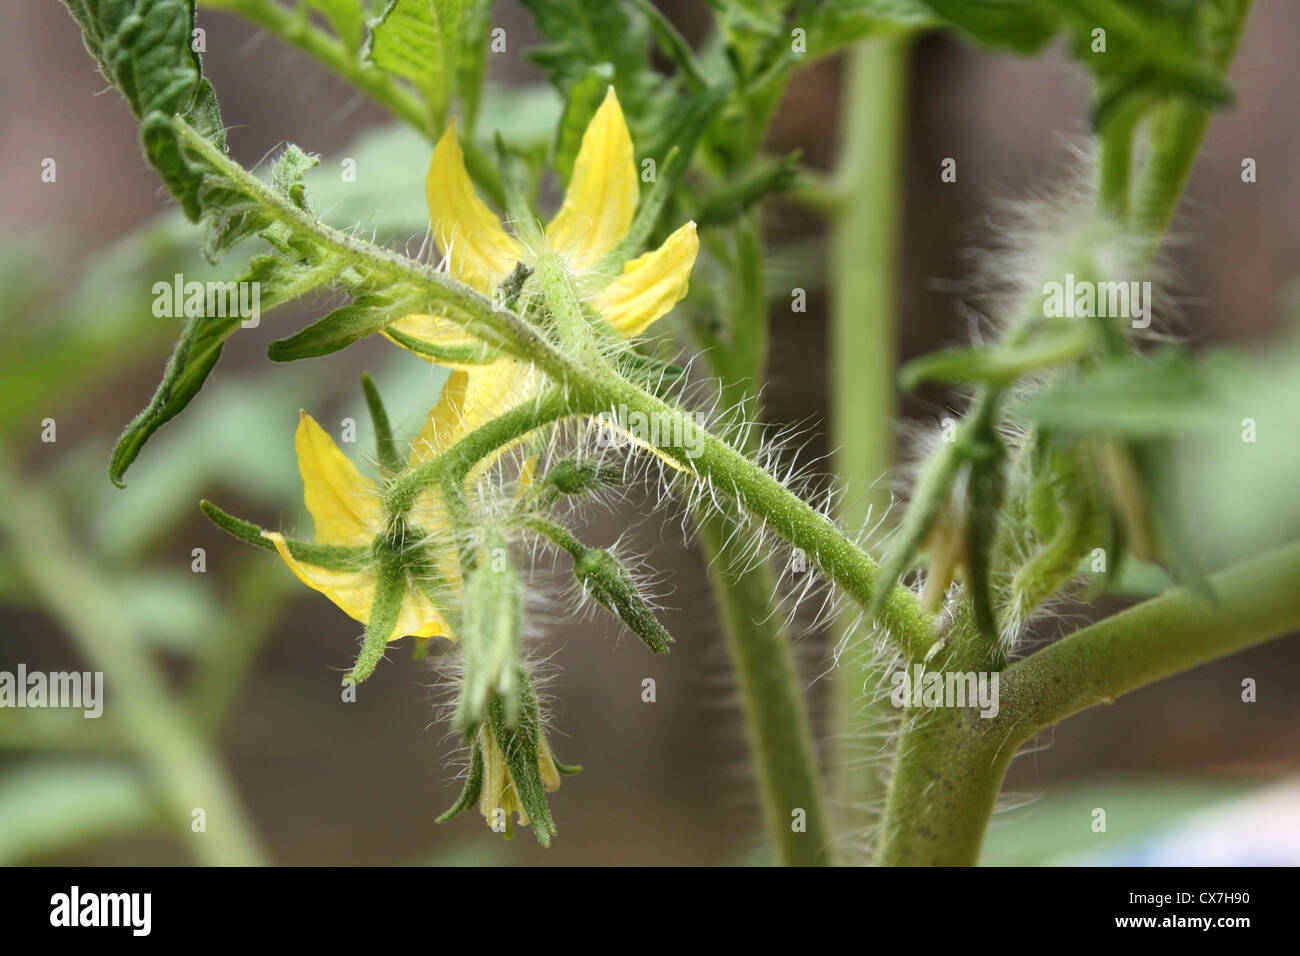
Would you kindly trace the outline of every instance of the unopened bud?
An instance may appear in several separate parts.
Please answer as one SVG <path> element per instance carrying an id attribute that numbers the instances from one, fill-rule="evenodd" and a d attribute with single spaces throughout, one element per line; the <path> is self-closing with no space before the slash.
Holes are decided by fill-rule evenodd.
<path id="1" fill-rule="evenodd" d="M 617 617 L 653 651 L 662 654 L 668 653 L 672 638 L 655 616 L 651 607 L 639 592 L 628 569 L 607 551 L 600 549 L 589 549 L 575 558 L 574 567 L 576 576 L 588 594 Z"/>

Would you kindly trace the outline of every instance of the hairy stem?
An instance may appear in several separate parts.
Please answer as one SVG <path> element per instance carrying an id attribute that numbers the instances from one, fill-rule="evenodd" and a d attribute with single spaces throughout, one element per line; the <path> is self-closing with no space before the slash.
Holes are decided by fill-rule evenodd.
<path id="1" fill-rule="evenodd" d="M 741 517 L 731 505 L 715 512 L 702 508 L 696 520 L 731 664 L 737 680 L 752 761 L 770 847 L 775 861 L 783 865 L 809 865 L 829 862 L 829 833 L 811 727 L 787 629 L 783 626 L 777 605 L 775 576 L 768 560 L 755 561 L 742 543 Z M 710 353 L 710 361 L 719 377 L 723 406 L 738 409 L 743 421 L 755 422 L 760 414 L 759 387 L 767 361 L 768 319 L 764 280 L 762 230 L 759 215 L 750 213 L 736 226 L 737 252 L 728 300 L 728 342 Z M 799 815 L 804 826 L 795 829 Z"/>

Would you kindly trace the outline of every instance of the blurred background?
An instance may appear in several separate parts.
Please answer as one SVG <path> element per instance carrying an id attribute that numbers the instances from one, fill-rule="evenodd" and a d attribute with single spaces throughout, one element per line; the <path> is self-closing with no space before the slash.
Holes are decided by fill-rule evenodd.
<path id="1" fill-rule="evenodd" d="M 322 300 L 274 313 L 231 339 L 207 389 L 151 442 L 118 491 L 105 468 L 115 435 L 148 400 L 180 324 L 152 316 L 152 284 L 162 278 L 235 277 L 238 261 L 207 268 L 196 253 L 197 234 L 170 205 L 139 151 L 135 120 L 98 74 L 66 9 L 50 0 L 21 0 L 0 7 L 0 444 L 7 461 L 1 506 L 20 517 L 0 541 L 0 670 L 89 670 L 87 648 L 125 639 L 154 653 L 175 700 L 192 711 L 274 861 L 283 864 L 720 864 L 763 861 L 739 715 L 702 562 L 682 540 L 679 516 L 626 507 L 593 520 L 587 539 L 605 545 L 627 530 L 663 575 L 674 653 L 654 658 L 609 622 L 549 614 L 540 648 L 554 663 L 552 743 L 561 759 L 585 767 L 550 800 L 560 834 L 547 852 L 525 830 L 510 844 L 492 836 L 476 813 L 434 825 L 459 792 L 453 746 L 434 706 L 441 696 L 436 660 L 416 662 L 402 641 L 350 705 L 339 702 L 339 679 L 353 657 L 361 629 L 322 597 L 299 586 L 279 560 L 226 538 L 197 511 L 201 496 L 266 527 L 307 531 L 291 437 L 300 406 L 323 422 L 358 421 L 357 459 L 369 443 L 358 375 L 372 371 L 400 425 L 413 430 L 440 388 L 441 375 L 378 338 L 324 359 L 272 368 L 265 345 L 326 311 Z M 1189 814 L 1201 813 L 1200 836 L 1247 822 L 1280 834 L 1300 830 L 1300 641 L 1284 639 L 1167 681 L 1069 721 L 1014 766 L 984 854 L 988 863 L 1166 861 Z M 1260 366 L 1258 400 L 1279 424 L 1266 441 L 1295 468 L 1252 469 L 1207 452 L 1189 460 L 1189 507 L 1212 566 L 1300 535 L 1300 340 L 1295 333 L 1300 269 L 1300 177 L 1296 176 L 1300 19 L 1293 4 L 1261 0 L 1231 73 L 1239 102 L 1215 118 L 1175 229 L 1170 261 L 1177 330 L 1197 344 L 1240 347 Z M 1087 81 L 1059 48 L 1031 61 L 977 53 L 947 35 L 926 35 L 914 47 L 904 173 L 899 361 L 960 341 L 968 331 L 961 300 L 975 294 L 967 253 L 997 229 L 999 205 L 1076 175 L 1075 149 L 1087 134 Z M 252 167 L 287 141 L 324 156 L 308 187 L 327 222 L 361 223 L 399 245 L 419 246 L 427 217 L 422 186 L 429 146 L 314 64 L 234 17 L 201 9 L 208 71 L 219 95 L 234 158 Z M 195 858 L 167 835 L 117 720 L 110 677 L 105 719 L 84 721 L 78 712 L 0 710 L 0 863 L 183 864 Z M 826 350 L 820 221 L 779 201 L 768 216 L 776 269 L 811 291 L 807 314 L 775 308 L 767 417 L 776 422 L 826 420 Z M 534 38 L 520 8 L 502 1 L 497 14 L 512 53 L 492 58 L 485 124 L 549 132 L 559 109 L 520 54 Z M 773 148 L 825 168 L 835 156 L 840 64 L 831 61 L 797 76 L 773 130 Z M 808 633 L 798 645 L 819 727 L 825 711 L 825 638 Z M 709 21 L 704 3 L 664 2 L 662 7 L 692 40 Z M 1123 605 L 1108 597 L 1046 624 L 1043 638 Z M 949 396 L 900 399 L 906 419 L 931 423 Z M 1236 862 L 1248 840 L 1236 832 L 1206 862 Z M 1272 862 L 1300 863 L 1300 840 L 1277 839 Z M 1106 807 L 1109 838 L 1102 845 L 1089 828 L 1091 807 Z M 958 157 L 958 183 L 938 181 L 942 158 Z M 357 186 L 341 182 L 341 159 L 356 159 Z M 1258 183 L 1240 182 L 1244 156 L 1257 160 Z M 1258 681 L 1258 702 L 1241 703 L 1244 677 Z M 645 677 L 656 679 L 657 701 L 641 701 Z M 205 549 L 206 572 L 192 572 L 193 549 Z M 41 441 L 44 419 L 55 419 L 57 441 Z M 56 181 L 41 181 L 44 159 L 56 160 Z M 58 569 L 43 588 L 31 566 Z"/>

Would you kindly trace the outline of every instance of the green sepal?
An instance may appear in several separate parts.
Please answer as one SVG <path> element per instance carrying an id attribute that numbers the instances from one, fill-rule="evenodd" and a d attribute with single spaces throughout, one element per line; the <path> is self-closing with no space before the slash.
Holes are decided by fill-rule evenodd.
<path id="1" fill-rule="evenodd" d="M 317 544 L 285 537 L 285 545 L 295 559 L 334 571 L 356 571 L 368 565 L 373 557 L 372 549 L 364 546 L 349 547 Z M 264 536 L 264 529 L 252 523 L 231 515 L 206 499 L 200 501 L 200 509 L 218 527 L 241 541 L 269 551 L 276 552 L 274 544 Z"/>
<path id="2" fill-rule="evenodd" d="M 634 349 L 628 349 L 619 355 L 617 359 L 618 371 L 623 377 L 643 385 L 654 393 L 662 395 L 684 382 L 686 377 L 685 369 L 673 363 L 645 354 Z"/>
<path id="3" fill-rule="evenodd" d="M 362 649 L 351 671 L 344 679 L 354 684 L 359 684 L 370 676 L 382 658 L 388 642 L 393 633 L 400 615 L 407 588 L 406 575 L 400 561 L 391 555 L 380 564 L 370 616 L 363 639 Z"/>
<path id="4" fill-rule="evenodd" d="M 452 364 L 489 364 L 498 360 L 501 356 L 500 352 L 486 344 L 474 344 L 454 347 L 434 345 L 425 341 L 402 332 L 390 326 L 383 330 L 388 337 L 404 348 L 416 354 L 425 356 L 436 362 Z"/>
<path id="5" fill-rule="evenodd" d="M 484 761 L 481 748 L 475 741 L 471 746 L 471 760 L 468 774 L 461 793 L 453 806 L 436 818 L 435 822 L 439 824 L 447 822 L 478 802 L 481 796 L 484 773 Z"/>
<path id="6" fill-rule="evenodd" d="M 539 482 L 539 486 L 552 488 L 558 493 L 566 496 L 583 494 L 597 488 L 621 485 L 626 478 L 622 469 L 594 464 L 584 461 L 566 459 L 558 462 L 548 470 Z"/>
<path id="7" fill-rule="evenodd" d="M 513 723 L 509 720 L 506 704 L 499 695 L 493 695 L 486 708 L 488 732 L 495 735 L 513 780 L 515 791 L 539 842 L 544 847 L 548 847 L 556 829 L 550 813 L 539 765 L 542 727 L 539 705 L 530 680 L 521 670 L 518 675 L 520 690 L 520 713 Z"/>
<path id="8" fill-rule="evenodd" d="M 375 383 L 368 373 L 362 373 L 362 382 L 364 395 L 375 432 L 377 458 L 384 469 L 391 474 L 396 474 L 403 469 L 404 463 L 393 435 L 389 418 Z"/>
<path id="9" fill-rule="evenodd" d="M 916 485 L 913 497 L 880 566 L 870 604 L 867 609 L 868 616 L 874 618 L 878 616 L 889 594 L 907 570 L 943 509 L 965 460 L 958 441 L 942 443 L 924 467 Z"/>
<path id="10" fill-rule="evenodd" d="M 496 130 L 493 140 L 502 187 L 505 197 L 505 210 L 517 235 L 526 233 L 535 238 L 540 238 L 541 228 L 541 217 L 532 199 L 527 171 L 517 157 L 512 153 L 501 132 Z"/>
<path id="11" fill-rule="evenodd" d="M 515 309 L 527 280 L 535 271 L 533 267 L 529 266 L 521 261 L 517 263 L 509 275 L 501 281 L 497 288 L 497 304 L 507 310 Z"/>

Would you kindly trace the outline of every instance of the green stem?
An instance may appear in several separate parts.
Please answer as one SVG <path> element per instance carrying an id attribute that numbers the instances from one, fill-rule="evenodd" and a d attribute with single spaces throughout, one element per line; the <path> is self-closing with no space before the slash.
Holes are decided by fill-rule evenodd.
<path id="1" fill-rule="evenodd" d="M 1007 703 L 985 732 L 1015 746 L 1036 733 L 1076 713 L 1162 679 L 1300 628 L 1300 541 L 1231 567 L 1211 578 L 1217 600 L 1209 602 L 1180 587 L 1081 630 L 1013 665 L 1003 675 L 1002 694 Z"/>
<path id="2" fill-rule="evenodd" d="M 985 719 L 969 708 L 925 713 L 903 739 L 897 770 L 890 791 L 880 862 L 890 865 L 974 865 L 978 860 L 984 832 L 1008 766 L 1017 749 L 1033 735 L 1082 710 L 1112 701 L 1125 693 L 1300 628 L 1300 545 L 1300 541 L 1227 569 L 1211 578 L 1217 600 L 1210 604 L 1185 589 L 1173 590 L 1083 629 L 1013 665 L 1000 676 L 998 715 Z"/>
<path id="3" fill-rule="evenodd" d="M 724 512 L 703 514 L 697 522 L 730 658 L 736 676 L 769 845 L 776 863 L 786 866 L 829 863 L 831 835 L 827 824 L 813 739 L 789 638 L 772 598 L 776 590 L 771 567 L 765 560 L 751 565 L 752 555 L 735 553 L 740 549 L 728 543 L 735 531 L 735 522 Z"/>
<path id="4" fill-rule="evenodd" d="M 844 140 L 834 182 L 839 207 L 831 222 L 831 424 L 836 470 L 844 489 L 842 519 L 848 529 L 862 528 L 889 506 L 888 488 L 881 480 L 891 466 L 897 319 L 896 280 L 901 158 L 910 38 L 904 35 L 871 39 L 854 46 L 848 57 L 841 125 Z M 872 641 L 850 631 L 861 616 L 857 609 L 848 609 L 837 624 L 838 638 L 846 642 L 834 678 L 833 718 L 837 750 L 835 791 L 837 803 L 853 812 L 855 824 L 871 827 L 888 768 L 863 749 L 880 730 L 881 710 L 863 690 L 880 680 Z"/>
<path id="5" fill-rule="evenodd" d="M 738 686 L 749 747 L 771 853 L 779 865 L 815 865 L 830 862 L 830 837 L 812 733 L 789 637 L 781 619 L 774 573 L 769 560 L 756 561 L 743 543 L 745 536 L 737 527 L 743 520 L 732 505 L 724 510 L 699 509 L 696 521 L 727 648 Z M 737 250 L 727 300 L 728 340 L 709 355 L 720 381 L 722 406 L 736 409 L 744 422 L 756 422 L 760 416 L 759 388 L 768 356 L 768 308 L 765 290 L 761 217 L 751 212 L 736 227 Z M 746 429 L 752 451 L 756 430 Z"/>
<path id="6" fill-rule="evenodd" d="M 55 503 L 44 490 L 23 482 L 4 466 L 0 466 L 0 526 L 6 530 L 17 563 L 92 666 L 105 674 L 109 695 L 106 705 L 150 767 L 176 831 L 184 836 L 184 845 L 203 862 L 212 865 L 256 865 L 264 862 L 262 851 L 228 780 L 192 725 L 186 710 L 172 699 L 163 676 L 119 614 L 117 602 L 63 526 Z M 206 814 L 207 832 L 191 833 L 192 813 L 201 808 Z"/>
<path id="7" fill-rule="evenodd" d="M 1151 155 L 1134 187 L 1133 204 L 1133 224 L 1138 231 L 1157 237 L 1168 227 L 1196 161 L 1211 115 L 1205 107 L 1182 98 L 1160 108 L 1150 120 L 1148 138 L 1151 145 Z M 1235 53 L 1253 0 L 1217 0 L 1205 6 L 1202 16 L 1217 18 L 1208 28 L 1205 39 L 1212 63 L 1220 70 L 1226 70 Z"/>

